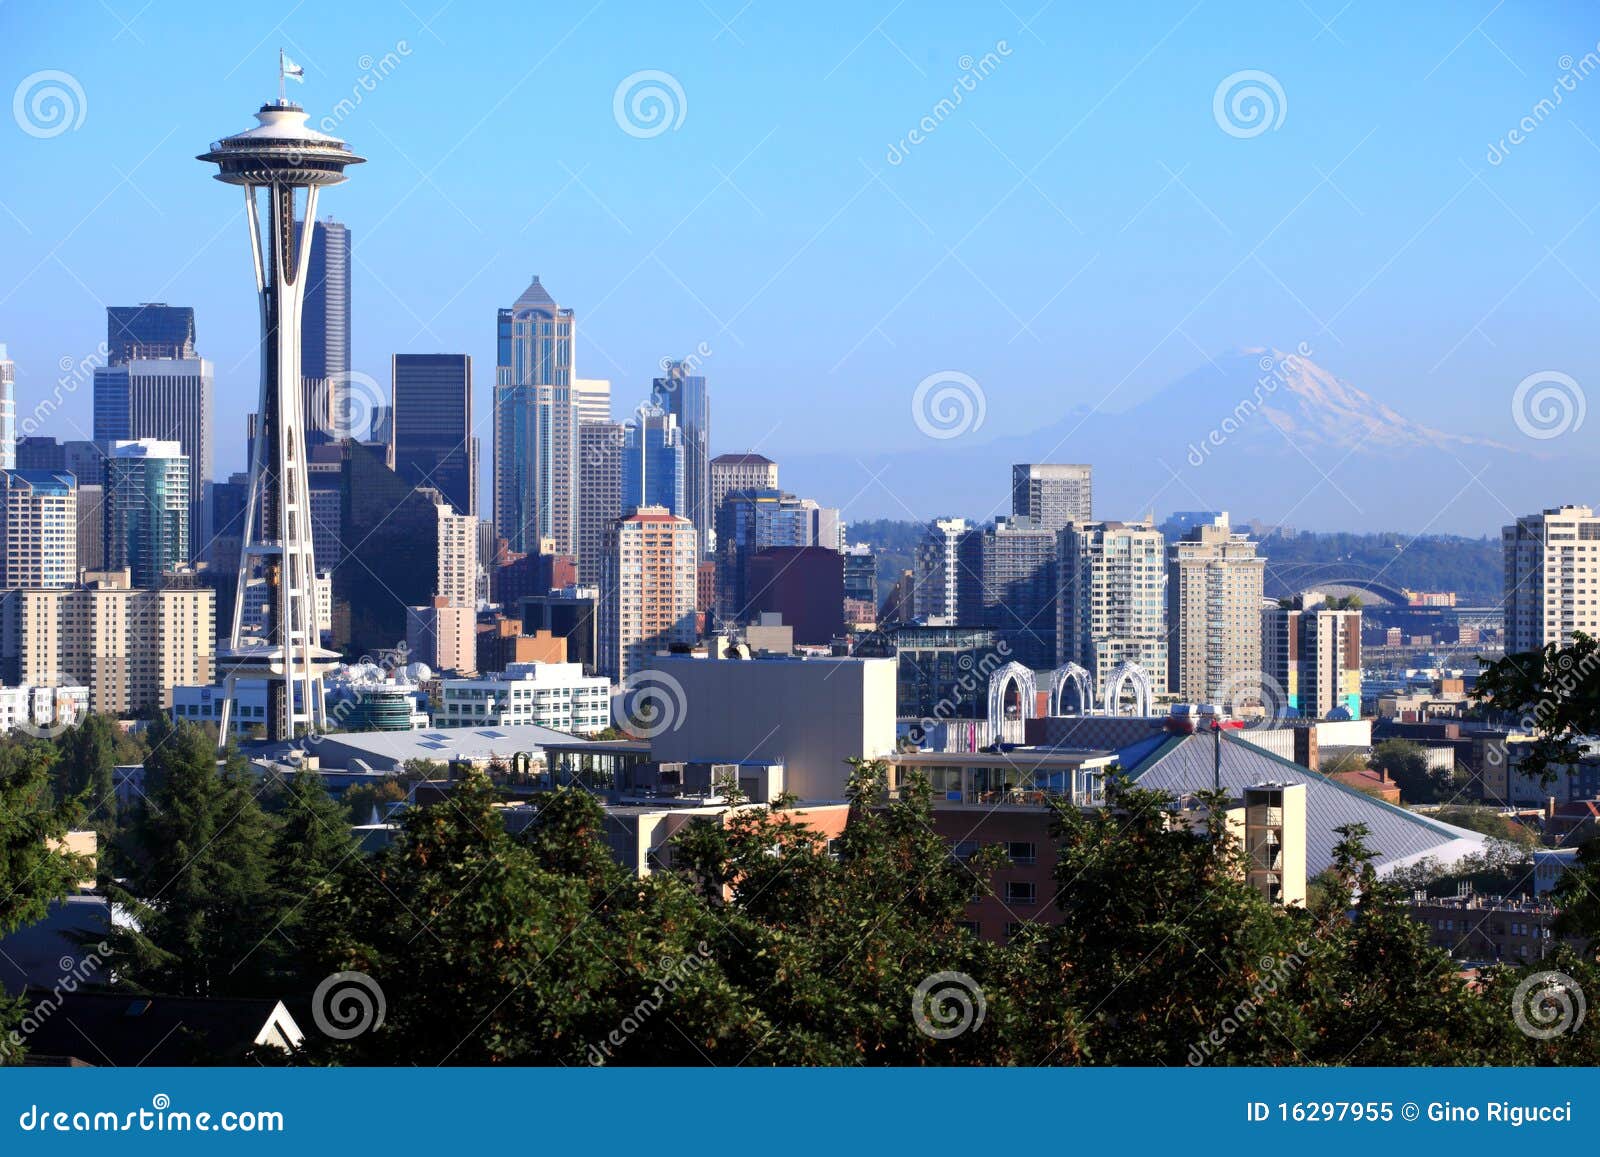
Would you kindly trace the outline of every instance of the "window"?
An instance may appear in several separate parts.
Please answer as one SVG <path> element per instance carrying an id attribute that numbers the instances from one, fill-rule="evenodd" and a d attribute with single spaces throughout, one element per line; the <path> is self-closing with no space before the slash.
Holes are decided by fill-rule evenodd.
<path id="1" fill-rule="evenodd" d="M 1011 881 L 1005 884 L 1005 899 L 1008 904 L 1033 905 L 1036 901 L 1036 885 L 1032 882 Z"/>
<path id="2" fill-rule="evenodd" d="M 1007 846 L 1007 851 L 1010 859 L 1015 865 L 1030 866 L 1036 864 L 1036 845 L 1031 842 L 1010 842 Z"/>

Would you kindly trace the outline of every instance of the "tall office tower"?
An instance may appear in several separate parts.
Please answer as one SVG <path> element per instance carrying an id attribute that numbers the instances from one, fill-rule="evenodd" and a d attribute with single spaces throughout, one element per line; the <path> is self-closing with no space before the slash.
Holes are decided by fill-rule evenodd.
<path id="1" fill-rule="evenodd" d="M 622 466 L 622 508 L 624 512 L 644 506 L 659 506 L 678 516 L 689 517 L 686 485 L 688 450 L 685 437 L 674 415 L 655 405 L 643 405 L 625 426 L 625 445 Z"/>
<path id="2" fill-rule="evenodd" d="M 732 491 L 725 497 L 716 526 L 717 561 L 717 612 L 720 619 L 729 625 L 746 621 L 754 613 L 750 599 L 749 568 L 752 557 L 773 547 L 805 547 L 817 545 L 818 518 L 816 504 L 773 488 Z"/>
<path id="3" fill-rule="evenodd" d="M 107 362 L 114 367 L 137 359 L 168 360 L 195 357 L 195 316 L 192 307 L 176 307 L 161 303 L 144 303 L 134 306 L 115 306 L 107 308 Z"/>
<path id="4" fill-rule="evenodd" d="M 584 421 L 579 425 L 579 504 L 577 561 L 579 582 L 594 586 L 601 582 L 607 527 L 623 514 L 623 459 L 627 436 L 625 424 L 609 421 Z"/>
<path id="5" fill-rule="evenodd" d="M 1523 517 L 1503 528 L 1505 650 L 1509 654 L 1536 651 L 1549 644 L 1569 645 L 1576 632 L 1600 636 L 1600 518 L 1588 506 L 1566 505 Z"/>
<path id="6" fill-rule="evenodd" d="M 1058 663 L 1076 662 L 1088 670 L 1097 690 L 1104 687 L 1108 676 L 1123 662 L 1135 664 L 1147 674 L 1153 695 L 1165 695 L 1168 671 L 1165 619 L 1167 575 L 1163 535 L 1148 522 L 1105 521 L 1070 524 L 1059 533 Z"/>
<path id="7" fill-rule="evenodd" d="M 951 625 L 957 622 L 963 577 L 958 549 L 959 543 L 971 528 L 965 519 L 934 519 L 929 525 L 925 536 L 916 548 L 914 560 L 915 588 L 913 612 L 917 619 L 929 625 Z"/>
<path id="8" fill-rule="evenodd" d="M 262 326 L 262 371 L 257 425 L 251 456 L 250 498 L 228 646 L 221 655 L 226 684 L 218 734 L 225 740 L 230 733 L 229 717 L 239 679 L 265 679 L 268 699 L 267 738 L 272 741 L 294 740 L 301 725 L 316 730 L 326 725 L 322 675 L 337 656 L 321 648 L 307 474 L 301 346 L 311 247 L 296 236 L 295 219 L 315 221 L 319 188 L 343 182 L 346 165 L 362 162 L 341 140 L 309 128 L 305 111 L 283 98 L 280 61 L 280 96 L 257 113 L 258 126 L 217 142 L 200 160 L 218 165 L 217 180 L 244 188 Z M 263 629 L 246 633 L 242 617 L 249 585 L 260 577 L 276 597 Z M 267 210 L 263 220 L 258 192 L 266 192 Z"/>
<path id="9" fill-rule="evenodd" d="M 697 638 L 695 609 L 698 539 L 694 524 L 661 508 L 645 506 L 616 521 L 608 531 L 599 626 L 599 671 L 621 682 L 649 663 L 651 656 L 675 645 L 692 645 Z"/>
<path id="10" fill-rule="evenodd" d="M 580 422 L 605 422 L 611 420 L 611 382 L 606 379 L 593 379 L 573 378 L 572 388 Z"/>
<path id="11" fill-rule="evenodd" d="M 705 377 L 690 372 L 690 367 L 681 362 L 670 362 L 665 367 L 665 376 L 653 379 L 652 399 L 656 405 L 675 418 L 682 435 L 684 459 L 684 505 L 673 509 L 695 523 L 701 555 L 710 552 L 714 530 L 716 510 L 711 501 L 710 462 L 709 447 L 710 443 L 711 405 Z"/>
<path id="12" fill-rule="evenodd" d="M 577 410 L 572 391 L 574 311 L 559 307 L 536 277 L 513 306 L 498 312 L 496 385 L 494 396 L 494 513 L 497 531 L 513 551 L 536 554 L 540 539 L 554 538 L 557 553 L 573 554 L 577 535 Z"/>
<path id="13" fill-rule="evenodd" d="M 80 481 L 76 487 L 76 506 L 75 511 L 77 567 L 81 570 L 101 571 L 105 566 L 105 493 L 103 483 L 85 484 Z"/>
<path id="14" fill-rule="evenodd" d="M 1311 719 L 1325 719 L 1331 716 L 1359 718 L 1361 711 L 1361 610 L 1329 608 L 1314 600 L 1296 599 L 1291 606 L 1264 609 L 1261 613 L 1262 672 L 1277 686 L 1271 688 L 1272 694 L 1282 693 L 1283 701 L 1275 710 Z"/>
<path id="15" fill-rule="evenodd" d="M 1058 531 L 1071 521 L 1086 522 L 1092 520 L 1092 467 L 1085 464 L 1014 464 L 1013 468 L 1012 497 L 1012 514 L 1018 517 L 1031 517 L 1047 530 Z"/>
<path id="16" fill-rule="evenodd" d="M 958 563 L 965 580 L 958 585 L 957 618 L 962 625 L 992 628 L 998 645 L 1005 645 L 1007 657 L 1037 671 L 1054 668 L 1057 650 L 1057 534 L 1029 517 L 998 518 L 992 527 L 971 530 L 957 540 Z"/>
<path id="17" fill-rule="evenodd" d="M 1169 690 L 1185 701 L 1216 704 L 1234 713 L 1260 707 L 1270 714 L 1283 708 L 1261 689 L 1261 607 L 1266 559 L 1257 555 L 1257 544 L 1244 533 L 1233 532 L 1225 512 L 1210 522 L 1193 527 L 1182 538 L 1168 543 L 1167 623 L 1169 630 Z"/>
<path id="18" fill-rule="evenodd" d="M 80 487 L 87 485 L 102 485 L 104 481 L 104 462 L 107 448 L 91 440 L 69 440 L 63 444 L 65 469 L 74 475 Z"/>
<path id="19" fill-rule="evenodd" d="M 451 594 L 459 596 L 472 587 L 472 576 L 440 556 L 468 552 L 474 572 L 476 563 L 476 529 L 461 521 L 471 516 L 442 517 L 451 509 L 435 489 L 413 487 L 387 467 L 381 447 L 347 441 L 341 445 L 339 530 L 344 560 L 333 570 L 333 636 L 336 646 L 353 653 L 378 654 L 392 649 L 406 637 L 406 608 L 429 605 L 439 592 L 441 574 L 453 574 Z M 470 549 L 462 540 L 470 537 Z"/>
<path id="20" fill-rule="evenodd" d="M 17 441 L 15 410 L 15 363 L 9 359 L 6 345 L 0 342 L 0 469 L 11 470 L 17 467 L 16 449 Z"/>
<path id="21" fill-rule="evenodd" d="M 75 481 L 67 472 L 13 470 L 0 473 L 0 588 L 71 586 L 77 579 L 77 501 Z"/>
<path id="22" fill-rule="evenodd" d="M 87 572 L 83 585 L 58 589 L 19 589 L 0 592 L 0 674 L 9 685 L 56 685 L 67 679 L 89 687 L 91 711 L 122 716 L 170 706 L 174 686 L 210 686 L 214 680 L 215 593 L 205 588 L 130 589 L 127 572 Z"/>
<path id="23" fill-rule="evenodd" d="M 248 502 L 248 474 L 234 473 L 225 481 L 217 482 L 211 487 L 209 500 L 211 532 L 207 547 L 207 565 L 212 571 L 233 574 L 238 565 L 243 535 L 243 529 Z"/>
<path id="24" fill-rule="evenodd" d="M 350 330 L 351 324 L 350 289 L 351 251 L 349 228 L 328 216 L 313 223 L 301 326 L 301 378 L 306 442 L 314 446 L 337 436 L 355 436 L 357 432 L 349 429 Z M 296 247 L 302 246 L 303 221 L 295 224 Z"/>
<path id="25" fill-rule="evenodd" d="M 212 475 L 213 365 L 206 359 L 194 357 L 180 360 L 160 361 L 133 360 L 122 367 L 129 375 L 129 440 L 175 441 L 188 459 L 188 481 L 190 490 L 189 533 L 190 549 L 200 549 L 209 539 L 209 513 L 205 504 L 205 492 Z"/>
<path id="26" fill-rule="evenodd" d="M 768 457 L 755 453 L 720 454 L 709 463 L 711 514 L 713 529 L 728 492 L 740 490 L 774 489 L 778 487 L 778 465 Z"/>
<path id="27" fill-rule="evenodd" d="M 412 485 L 436 488 L 461 515 L 477 514 L 477 482 L 476 443 L 472 435 L 472 358 L 465 354 L 394 355 L 392 359 L 392 468 Z"/>
<path id="28" fill-rule="evenodd" d="M 116 441 L 106 464 L 105 556 L 109 570 L 128 569 L 134 586 L 143 589 L 159 588 L 167 577 L 190 560 L 190 538 L 191 482 L 188 458 L 176 441 L 148 440 Z"/>
<path id="29" fill-rule="evenodd" d="M 66 461 L 66 447 L 54 438 L 36 435 L 18 438 L 15 448 L 15 469 L 28 470 L 60 471 L 68 469 Z"/>

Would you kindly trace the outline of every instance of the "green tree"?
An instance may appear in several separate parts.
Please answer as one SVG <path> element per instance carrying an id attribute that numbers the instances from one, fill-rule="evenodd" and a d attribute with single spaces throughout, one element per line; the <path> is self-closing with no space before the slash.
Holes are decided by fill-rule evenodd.
<path id="1" fill-rule="evenodd" d="M 268 875 L 273 887 L 275 920 L 269 935 L 272 944 L 266 959 L 281 972 L 280 988 L 303 988 L 314 979 L 326 944 L 335 933 L 322 922 L 329 912 L 329 899 L 344 885 L 345 875 L 365 870 L 344 808 L 330 797 L 319 774 L 303 770 L 296 773 L 283 791 L 280 824 L 273 836 Z"/>
<path id="2" fill-rule="evenodd" d="M 0 937 L 44 918 L 52 902 L 69 894 L 90 869 L 83 857 L 66 853 L 59 842 L 81 819 L 84 807 L 80 796 L 58 801 L 52 790 L 52 750 L 48 744 L 33 742 L 0 747 Z M 25 1013 L 23 999 L 0 996 L 0 1064 L 19 1063 L 21 1054 L 8 1043 L 9 1034 Z"/>
<path id="3" fill-rule="evenodd" d="M 231 752 L 219 770 L 214 742 L 204 731 L 188 723 L 157 723 L 146 765 L 147 793 L 131 827 L 127 880 L 107 889 L 114 900 L 129 909 L 138 927 L 119 929 L 111 940 L 118 965 L 133 983 L 165 994 L 188 996 L 247 994 L 258 989 L 272 969 L 269 937 L 276 922 L 275 892 L 267 875 L 272 843 L 272 825 L 256 798 L 256 789 L 237 754 Z"/>
<path id="4" fill-rule="evenodd" d="M 115 824 L 117 809 L 114 773 L 117 756 L 116 728 L 105 715 L 91 713 L 56 739 L 58 756 L 55 767 L 55 779 L 58 798 L 85 797 L 88 821 L 99 823 L 109 831 Z"/>

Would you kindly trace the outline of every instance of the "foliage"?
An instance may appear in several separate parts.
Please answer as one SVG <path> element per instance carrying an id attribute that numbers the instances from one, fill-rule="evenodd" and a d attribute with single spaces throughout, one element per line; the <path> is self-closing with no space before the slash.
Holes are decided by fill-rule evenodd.
<path id="1" fill-rule="evenodd" d="M 1429 768 L 1422 746 L 1406 739 L 1387 739 L 1375 745 L 1369 762 L 1371 767 L 1387 771 L 1400 790 L 1402 801 L 1413 804 L 1437 802 L 1453 798 L 1456 793 L 1455 772 L 1450 768 Z"/>
<path id="2" fill-rule="evenodd" d="M 1541 651 L 1509 655 L 1487 666 L 1479 675 L 1472 695 L 1494 715 L 1518 721 L 1518 726 L 1534 734 L 1533 742 L 1516 744 L 1515 771 L 1551 784 L 1562 766 L 1575 762 L 1585 752 L 1584 737 L 1600 734 L 1600 641 L 1578 632 L 1570 645 L 1547 644 Z"/>

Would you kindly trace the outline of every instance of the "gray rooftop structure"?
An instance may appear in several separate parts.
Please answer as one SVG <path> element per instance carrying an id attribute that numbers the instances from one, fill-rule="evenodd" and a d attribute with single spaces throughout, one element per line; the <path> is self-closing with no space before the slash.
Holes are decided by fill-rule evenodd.
<path id="1" fill-rule="evenodd" d="M 475 727 L 433 728 L 421 730 L 336 733 L 289 743 L 249 746 L 244 749 L 250 759 L 285 762 L 294 751 L 317 757 L 322 768 L 357 768 L 357 764 L 374 771 L 395 771 L 411 759 L 445 763 L 456 761 L 484 763 L 497 757 L 504 760 L 523 752 L 539 756 L 548 745 L 566 749 L 585 748 L 592 742 L 598 751 L 614 750 L 618 745 L 585 739 L 535 724 Z"/>
<path id="2" fill-rule="evenodd" d="M 1174 736 L 1151 748 L 1147 743 L 1122 753 L 1125 773 L 1140 787 L 1181 795 L 1220 786 L 1237 796 L 1247 787 L 1267 782 L 1306 784 L 1307 876 L 1315 875 L 1332 866 L 1337 827 L 1360 822 L 1368 827 L 1367 845 L 1376 853 L 1374 863 L 1380 874 L 1430 858 L 1445 866 L 1485 849 L 1486 837 L 1387 803 L 1274 755 L 1224 731 Z"/>

